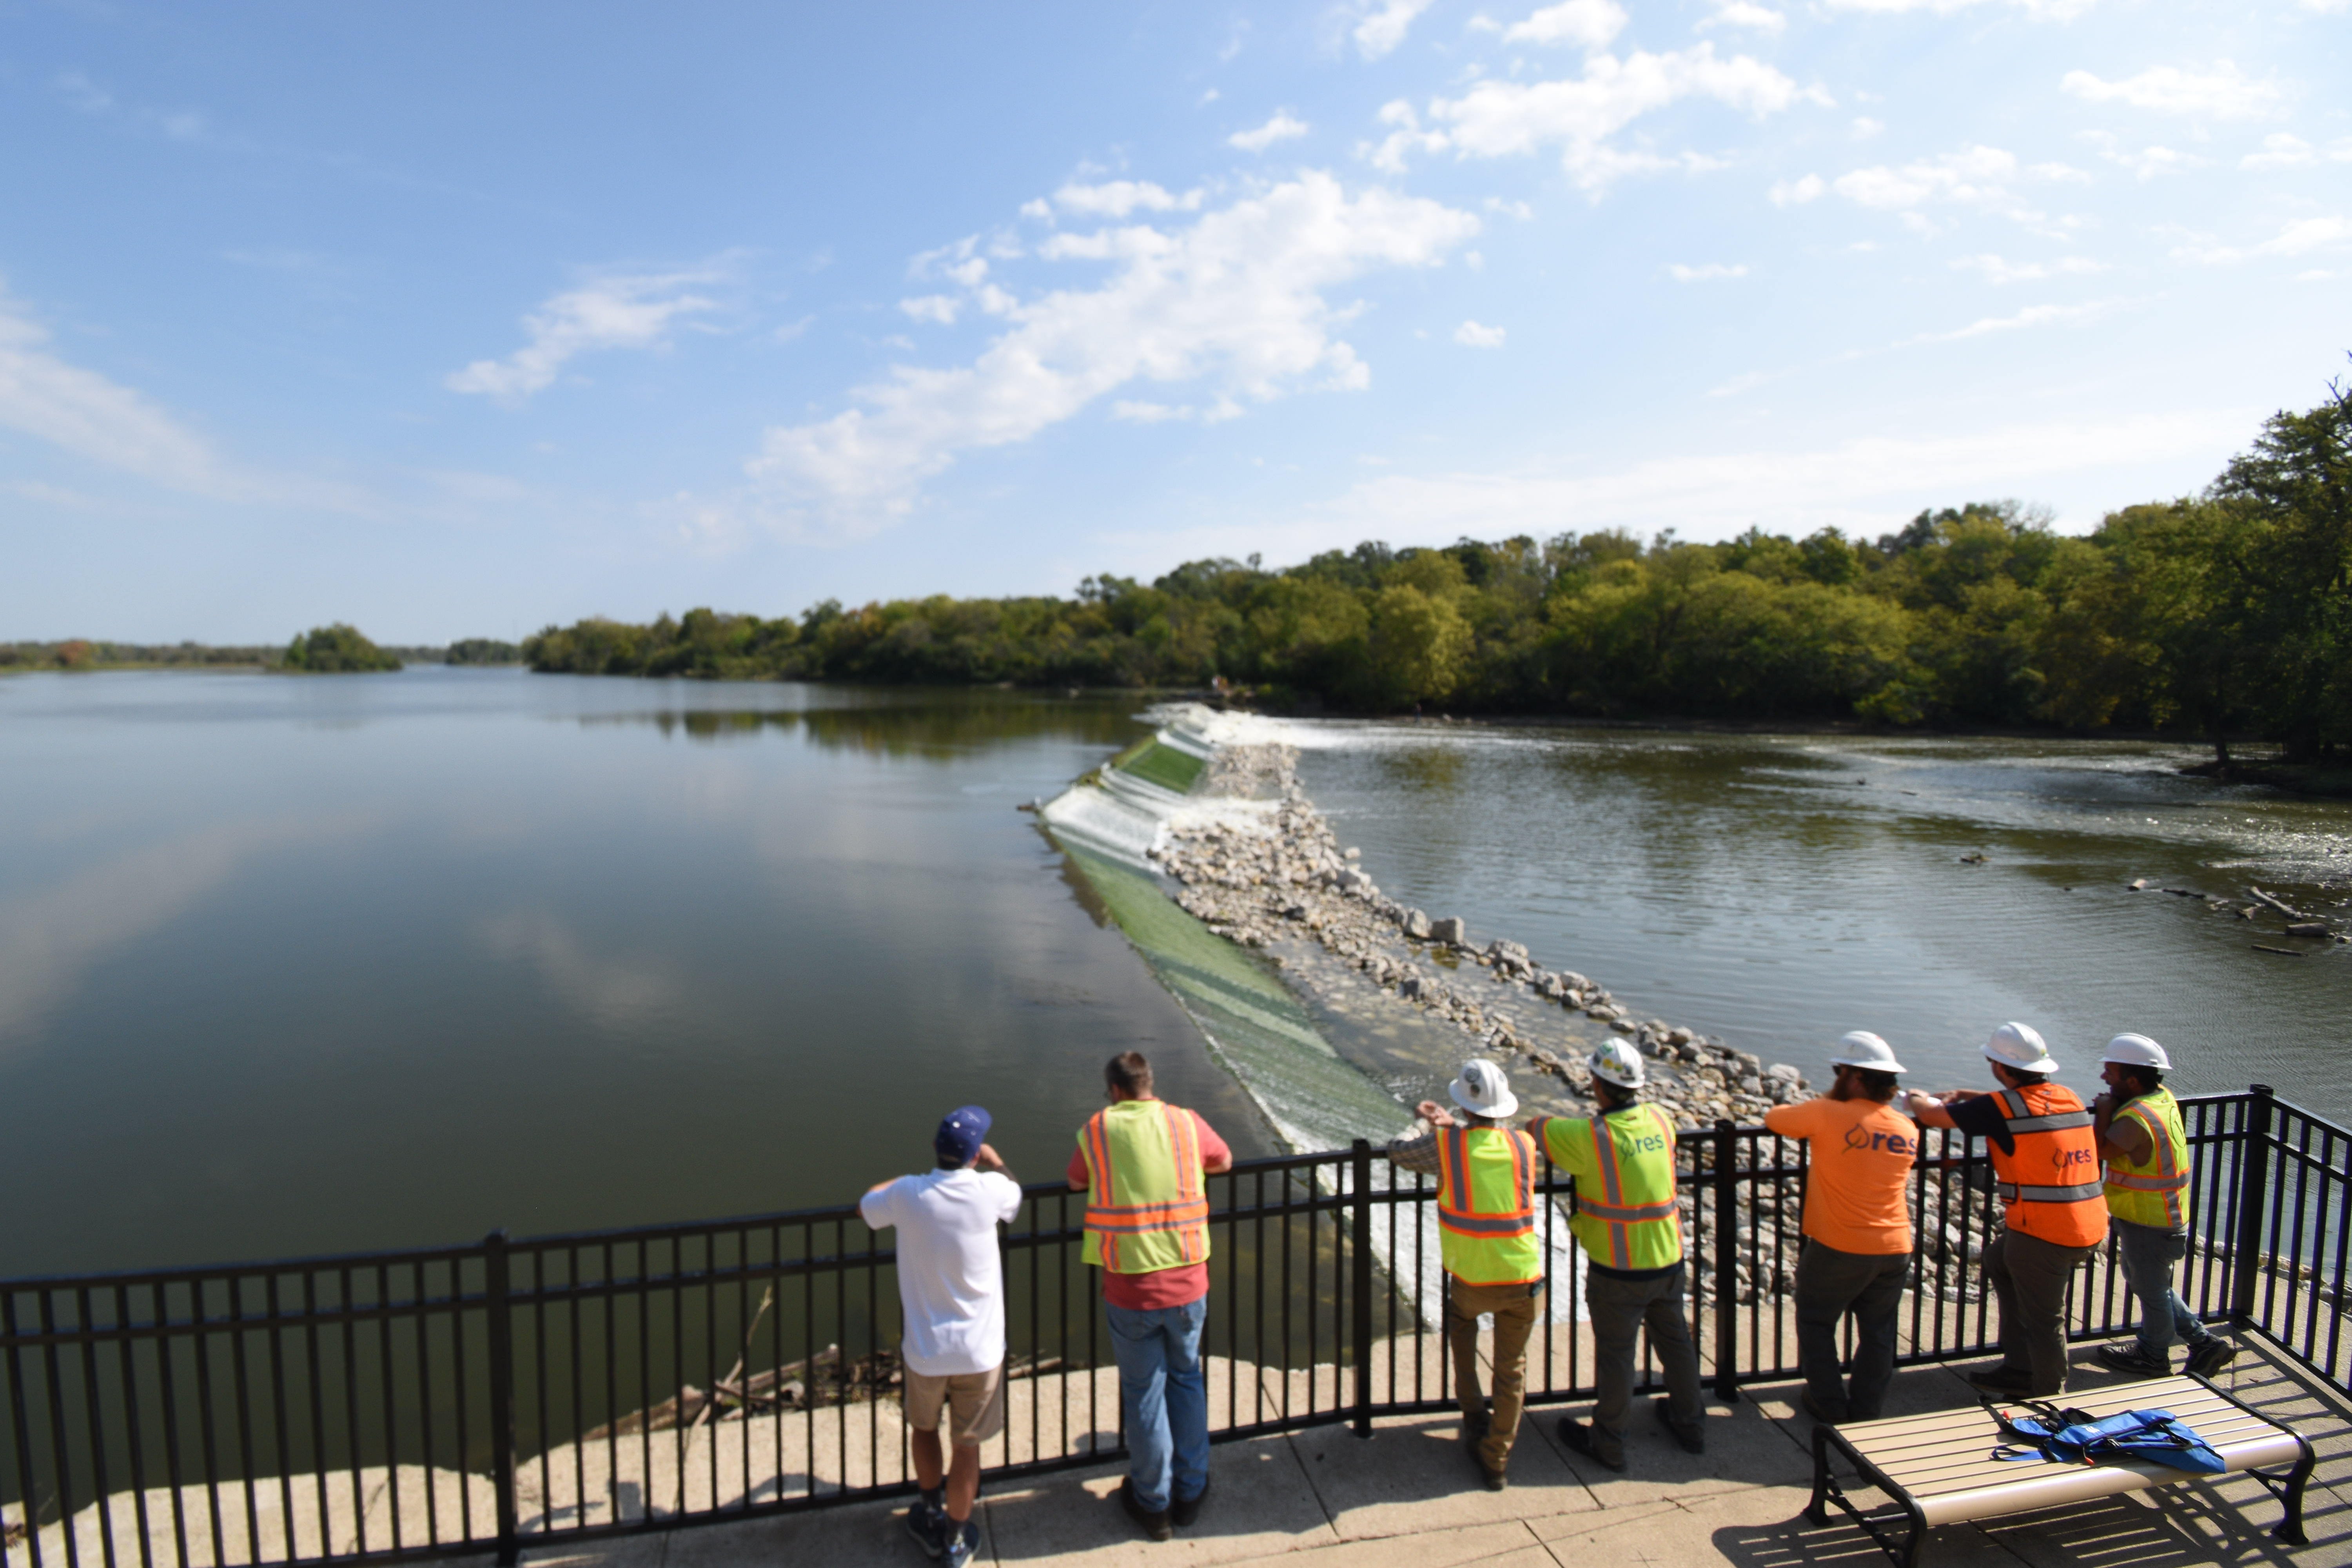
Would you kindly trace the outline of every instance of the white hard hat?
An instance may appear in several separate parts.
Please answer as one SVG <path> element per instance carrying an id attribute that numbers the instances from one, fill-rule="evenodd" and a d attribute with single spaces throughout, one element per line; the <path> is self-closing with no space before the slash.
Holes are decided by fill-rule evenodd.
<path id="1" fill-rule="evenodd" d="M 2167 1052 L 2158 1043 L 2145 1036 L 2134 1033 L 2126 1033 L 2116 1037 L 2108 1042 L 2102 1058 L 2102 1062 L 2149 1068 L 2168 1072 L 2172 1069 Z"/>
<path id="2" fill-rule="evenodd" d="M 1449 1092 L 1457 1106 L 1475 1115 L 1494 1120 L 1505 1120 L 1515 1114 L 1519 1105 L 1509 1087 L 1505 1070 L 1498 1065 L 1484 1058 L 1473 1058 L 1464 1064 L 1457 1078 L 1449 1086 Z"/>
<path id="3" fill-rule="evenodd" d="M 1899 1075 L 1906 1069 L 1895 1059 L 1890 1045 L 1874 1033 L 1856 1030 L 1843 1036 L 1837 1043 L 1837 1052 L 1831 1058 L 1832 1066 L 1847 1066 Z"/>
<path id="4" fill-rule="evenodd" d="M 1983 1055 L 1990 1059 L 2021 1072 L 2045 1074 L 2058 1071 L 2058 1063 L 2050 1056 L 2042 1037 L 2030 1026 L 2010 1021 L 1994 1031 L 1983 1049 Z"/>
<path id="5" fill-rule="evenodd" d="M 1588 1059 L 1589 1069 L 1594 1077 L 1623 1088 L 1641 1089 L 1645 1081 L 1645 1070 L 1642 1058 L 1622 1040 L 1613 1038 L 1604 1042 Z"/>

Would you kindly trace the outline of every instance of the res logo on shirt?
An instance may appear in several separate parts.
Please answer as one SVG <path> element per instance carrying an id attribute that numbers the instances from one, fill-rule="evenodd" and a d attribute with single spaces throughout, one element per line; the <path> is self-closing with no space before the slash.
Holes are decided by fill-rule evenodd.
<path id="1" fill-rule="evenodd" d="M 2051 1161 L 2054 1170 L 2062 1176 L 2070 1174 L 2074 1167 L 2089 1167 L 2097 1163 L 2097 1157 L 2094 1150 L 2059 1148 L 2053 1151 Z"/>
<path id="2" fill-rule="evenodd" d="M 1915 1159 L 1918 1152 L 1916 1140 L 1903 1133 L 1871 1129 L 1858 1123 L 1846 1131 L 1843 1140 L 1845 1148 L 1857 1153 L 1880 1151 L 1907 1159 Z"/>

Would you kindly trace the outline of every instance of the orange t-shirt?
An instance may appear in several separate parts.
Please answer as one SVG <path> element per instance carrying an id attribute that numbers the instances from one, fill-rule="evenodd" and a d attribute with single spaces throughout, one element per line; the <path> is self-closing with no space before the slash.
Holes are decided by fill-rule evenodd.
<path id="1" fill-rule="evenodd" d="M 1778 1135 L 1810 1140 L 1810 1171 L 1802 1224 L 1803 1234 L 1837 1251 L 1871 1256 L 1911 1251 L 1914 1243 L 1906 1188 L 1920 1142 L 1915 1123 L 1889 1105 L 1867 1099 L 1839 1100 L 1823 1096 L 1797 1104 L 1773 1107 L 1764 1114 L 1765 1128 Z"/>

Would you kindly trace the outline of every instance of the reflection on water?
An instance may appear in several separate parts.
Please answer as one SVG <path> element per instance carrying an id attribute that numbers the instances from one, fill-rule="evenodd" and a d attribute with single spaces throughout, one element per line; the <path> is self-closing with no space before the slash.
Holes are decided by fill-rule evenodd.
<path id="1" fill-rule="evenodd" d="M 1072 898 L 1064 860 L 1014 804 L 1051 793 L 1139 732 L 1128 701 L 530 677 L 514 671 L 420 669 L 389 677 L 303 679 L 186 673 L 11 678 L 0 690 L 0 1096 L 12 1110 L 0 1165 L 11 1221 L 0 1237 L 0 1275 L 332 1251 L 712 1215 L 845 1202 L 873 1182 L 929 1163 L 929 1135 L 944 1110 L 977 1100 L 998 1114 L 992 1140 L 1026 1180 L 1059 1173 L 1076 1126 L 1100 1101 L 1100 1063 L 1126 1047 L 1151 1054 L 1171 1097 L 1199 1106 L 1242 1152 L 1270 1150 L 1256 1116 L 1129 946 Z"/>
<path id="2" fill-rule="evenodd" d="M 2352 950 L 2280 937 L 2278 919 L 2239 920 L 2251 883 L 2343 922 L 2352 889 L 2352 803 L 2281 798 L 2179 777 L 2173 747 L 1978 740 L 1706 735 L 1334 723 L 1292 726 L 1308 789 L 1388 892 L 1430 911 L 1466 916 L 1477 941 L 1502 934 L 1528 942 L 1540 960 L 1597 977 L 1633 1006 L 1821 1074 L 1830 1042 L 1852 1027 L 1887 1035 L 1924 1082 L 1978 1084 L 1984 1073 L 1976 1048 L 1992 1026 L 2014 1016 L 2042 1026 L 2076 1082 L 2091 1083 L 2100 1045 L 2124 1029 L 2149 1033 L 2173 1048 L 2184 1089 L 2219 1089 L 2261 1080 L 2342 1121 L 2352 1114 Z M 2232 898 L 2227 911 L 2196 898 L 2126 890 L 2139 878 L 2158 887 Z M 2307 952 L 2290 958 L 2255 952 L 2256 941 Z"/>

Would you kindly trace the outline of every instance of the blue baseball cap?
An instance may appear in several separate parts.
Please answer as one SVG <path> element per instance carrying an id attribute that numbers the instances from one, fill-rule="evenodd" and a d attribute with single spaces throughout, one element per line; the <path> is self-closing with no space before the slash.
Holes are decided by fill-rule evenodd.
<path id="1" fill-rule="evenodd" d="M 935 1135 L 934 1149 L 941 1159 L 951 1161 L 958 1165 L 968 1165 L 977 1154 L 992 1122 L 990 1112 L 976 1105 L 968 1105 L 951 1111 L 942 1121 Z"/>

